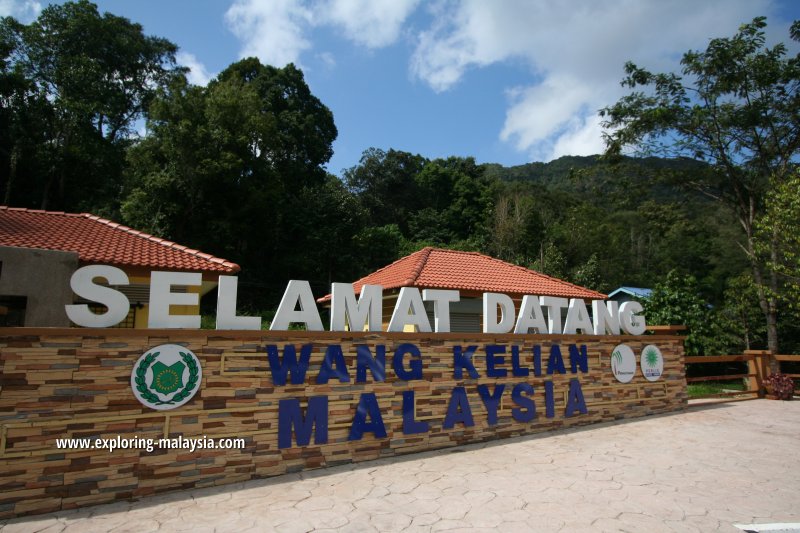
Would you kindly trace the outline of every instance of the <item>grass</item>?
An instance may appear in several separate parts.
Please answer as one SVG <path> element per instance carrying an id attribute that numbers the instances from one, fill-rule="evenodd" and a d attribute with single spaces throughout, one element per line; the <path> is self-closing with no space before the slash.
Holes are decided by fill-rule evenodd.
<path id="1" fill-rule="evenodd" d="M 727 381 L 719 381 L 699 382 L 688 384 L 688 392 L 689 398 L 694 398 L 713 395 L 733 390 L 744 391 L 745 387 L 743 382 L 740 378 L 735 380 Z"/>

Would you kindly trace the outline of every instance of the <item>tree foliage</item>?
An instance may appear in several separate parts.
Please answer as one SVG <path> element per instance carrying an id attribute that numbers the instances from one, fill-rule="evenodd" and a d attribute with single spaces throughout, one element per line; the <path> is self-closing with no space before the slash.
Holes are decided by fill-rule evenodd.
<path id="1" fill-rule="evenodd" d="M 0 138 L 0 186 L 5 203 L 52 209 L 91 210 L 106 214 L 114 212 L 119 197 L 125 150 L 134 136 L 136 124 L 147 110 L 157 90 L 165 87 L 184 71 L 175 65 L 176 46 L 164 39 L 144 35 L 140 25 L 108 13 L 100 15 L 95 4 L 83 0 L 46 7 L 32 24 L 24 25 L 9 17 L 0 20 L 0 119 L 4 128 Z"/>
<path id="2" fill-rule="evenodd" d="M 800 232 L 798 228 L 800 221 L 800 172 L 796 171 L 786 180 L 778 184 L 768 193 L 765 212 L 757 223 L 756 242 L 756 251 L 765 261 L 770 272 L 777 277 L 780 288 L 779 298 L 790 311 L 796 313 L 800 312 Z"/>
<path id="3" fill-rule="evenodd" d="M 231 65 L 205 87 L 192 86 L 179 79 L 153 103 L 148 122 L 149 135 L 129 151 L 128 191 L 122 209 L 124 219 L 132 225 L 237 261 L 248 267 L 245 276 L 255 279 L 284 279 L 289 273 L 319 281 L 329 279 L 335 250 L 342 245 L 341 233 L 356 234 L 354 218 L 359 214 L 345 189 L 327 176 L 322 166 L 332 155 L 332 143 L 337 133 L 330 110 L 311 94 L 301 71 L 290 64 L 281 69 L 263 65 L 252 57 Z M 292 252 L 305 245 L 308 252 L 305 261 Z"/>
<path id="4" fill-rule="evenodd" d="M 751 261 L 753 278 L 760 293 L 760 304 L 767 324 L 769 348 L 775 353 L 778 349 L 777 322 L 779 288 L 775 277 L 767 274 L 755 251 L 755 223 L 762 211 L 769 185 L 784 183 L 792 173 L 795 158 L 800 150 L 800 129 L 797 122 L 800 109 L 800 55 L 790 56 L 784 43 L 767 48 L 765 34 L 766 18 L 759 17 L 741 27 L 733 37 L 712 39 L 705 51 L 690 51 L 683 55 L 681 73 L 653 73 L 632 63 L 626 63 L 623 84 L 634 91 L 600 112 L 607 130 L 605 137 L 608 153 L 613 155 L 631 147 L 644 154 L 658 154 L 672 158 L 690 158 L 708 163 L 705 172 L 677 176 L 681 185 L 694 188 L 730 207 L 744 230 L 744 248 Z M 800 20 L 791 26 L 791 39 L 800 40 Z"/>
<path id="5" fill-rule="evenodd" d="M 718 313 L 719 322 L 725 332 L 733 337 L 738 345 L 745 350 L 749 350 L 757 346 L 764 346 L 766 328 L 758 306 L 758 293 L 751 277 L 746 272 L 738 276 L 729 278 L 723 297 L 724 305 Z"/>
<path id="6" fill-rule="evenodd" d="M 712 306 L 707 303 L 708 299 L 701 294 L 700 286 L 694 276 L 680 274 L 676 271 L 671 271 L 664 281 L 655 285 L 650 296 L 644 302 L 644 312 L 649 324 L 682 325 L 687 326 L 685 347 L 686 355 L 720 355 L 729 353 L 733 345 L 726 332 L 721 326 L 716 312 Z"/>

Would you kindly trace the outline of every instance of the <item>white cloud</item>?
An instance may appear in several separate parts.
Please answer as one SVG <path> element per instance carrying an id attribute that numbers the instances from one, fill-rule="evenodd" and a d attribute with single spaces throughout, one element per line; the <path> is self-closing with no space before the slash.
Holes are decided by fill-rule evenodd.
<path id="1" fill-rule="evenodd" d="M 312 46 L 305 36 L 306 27 L 312 22 L 312 11 L 292 0 L 236 0 L 226 13 L 225 18 L 229 28 L 243 43 L 241 57 L 256 56 L 266 63 L 282 67 L 290 62 L 299 63 L 300 54 Z"/>
<path id="2" fill-rule="evenodd" d="M 213 76 L 209 73 L 203 63 L 200 62 L 193 54 L 185 52 L 177 52 L 176 59 L 178 63 L 189 68 L 190 70 L 187 76 L 189 82 L 195 85 L 205 86 Z"/>
<path id="3" fill-rule="evenodd" d="M 327 24 L 339 28 L 349 40 L 369 48 L 380 48 L 394 43 L 399 37 L 403 23 L 406 19 L 415 9 L 420 0 L 386 0 L 382 1 L 368 0 L 324 0 L 315 6 L 315 22 L 319 24 Z"/>
<path id="4" fill-rule="evenodd" d="M 429 30 L 421 33 L 410 65 L 411 73 L 439 92 L 453 88 L 472 70 L 496 63 L 521 61 L 528 66 L 536 81 L 531 86 L 509 90 L 510 102 L 500 138 L 537 159 L 551 159 L 565 154 L 584 155 L 602 151 L 601 128 L 596 114 L 598 109 L 614 102 L 627 91 L 619 85 L 625 61 L 632 60 L 653 70 L 676 70 L 681 54 L 687 50 L 704 48 L 710 37 L 730 35 L 738 25 L 770 10 L 769 0 L 728 0 L 645 2 L 638 0 L 550 2 L 466 0 L 455 4 L 446 4 L 443 12 L 433 12 L 437 20 Z"/>
<path id="5" fill-rule="evenodd" d="M 579 114 L 571 118 L 563 132 L 555 140 L 551 146 L 546 145 L 540 150 L 544 155 L 538 159 L 547 160 L 565 155 L 589 155 L 602 153 L 605 147 L 602 138 L 599 134 L 602 130 L 600 117 L 595 113 Z M 544 151 L 549 148 L 548 152 Z"/>
<path id="6" fill-rule="evenodd" d="M 598 109 L 613 103 L 628 91 L 619 85 L 625 61 L 630 60 L 654 70 L 678 70 L 681 54 L 689 49 L 704 49 L 710 37 L 730 35 L 738 25 L 773 10 L 773 0 L 674 0 L 670 1 L 610 0 L 600 2 L 585 0 L 550 2 L 523 0 L 438 0 L 423 5 L 430 15 L 430 27 L 416 34 L 416 47 L 409 64 L 410 73 L 437 92 L 452 90 L 473 71 L 501 62 L 530 73 L 529 85 L 508 89 L 509 104 L 499 139 L 534 158 L 546 160 L 568 154 L 577 155 L 596 153 L 603 149 Z M 241 56 L 255 55 L 268 64 L 282 66 L 290 62 L 300 65 L 305 53 L 313 49 L 313 30 L 330 27 L 358 46 L 375 49 L 391 45 L 409 31 L 404 27 L 420 0 L 235 0 L 225 16 L 227 25 L 242 43 Z M 337 60 L 329 51 L 319 50 L 313 55 L 326 68 L 334 68 Z M 778 26 L 771 21 L 770 32 L 778 32 Z"/>
<path id="7" fill-rule="evenodd" d="M 33 0 L 0 0 L 0 17 L 10 16 L 15 18 L 24 23 L 29 23 L 38 17 L 42 9 L 40 2 Z"/>
<path id="8" fill-rule="evenodd" d="M 307 34 L 315 27 L 330 26 L 340 31 L 348 40 L 371 49 L 387 46 L 395 42 L 400 35 L 404 21 L 413 11 L 420 0 L 319 0 L 315 2 L 303 2 L 299 0 L 236 0 L 226 13 L 225 18 L 229 28 L 243 44 L 241 56 L 256 56 L 263 62 L 277 66 L 282 66 L 290 62 L 301 64 L 301 55 L 313 46 Z M 330 66 L 333 56 L 328 52 L 323 61 Z"/>
<path id="9" fill-rule="evenodd" d="M 546 78 L 539 85 L 509 90 L 510 105 L 507 111 L 505 124 L 500 134 L 500 139 L 505 142 L 512 142 L 519 151 L 527 152 L 535 160 L 549 160 L 562 155 L 583 155 L 600 153 L 603 149 L 602 139 L 599 133 L 602 129 L 595 108 L 588 107 L 587 103 L 603 99 L 599 93 L 594 92 L 591 86 L 564 74 L 557 74 Z"/>

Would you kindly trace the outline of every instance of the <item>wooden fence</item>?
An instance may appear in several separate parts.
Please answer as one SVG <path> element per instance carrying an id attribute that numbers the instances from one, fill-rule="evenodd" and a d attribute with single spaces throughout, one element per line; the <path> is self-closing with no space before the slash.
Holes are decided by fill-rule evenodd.
<path id="1" fill-rule="evenodd" d="M 800 363 L 800 355 L 777 355 L 773 357 L 778 363 L 780 365 L 785 362 Z M 795 380 L 795 391 L 800 390 L 800 387 L 798 387 L 797 379 L 800 379 L 800 374 L 796 373 L 783 372 Z"/>
<path id="2" fill-rule="evenodd" d="M 715 381 L 723 381 L 741 379 L 745 380 L 746 386 L 745 390 L 739 391 L 721 392 L 703 396 L 693 396 L 695 398 L 735 397 L 743 399 L 751 399 L 761 397 L 763 392 L 762 386 L 764 378 L 771 373 L 772 362 L 777 363 L 778 370 L 782 371 L 782 363 L 800 363 L 800 355 L 773 355 L 763 350 L 750 350 L 741 355 L 713 356 L 685 356 L 685 364 L 690 365 L 700 365 L 716 363 L 747 362 L 747 373 L 714 375 L 708 376 L 687 377 L 687 383 L 691 383 Z M 800 378 L 800 374 L 783 372 L 793 378 Z M 795 385 L 795 391 L 800 390 L 796 380 Z"/>

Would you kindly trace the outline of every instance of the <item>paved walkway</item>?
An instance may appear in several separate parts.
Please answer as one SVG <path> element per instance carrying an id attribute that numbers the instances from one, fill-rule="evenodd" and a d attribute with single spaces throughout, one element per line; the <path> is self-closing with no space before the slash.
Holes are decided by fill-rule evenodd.
<path id="1" fill-rule="evenodd" d="M 738 531 L 734 523 L 800 522 L 800 402 L 754 401 L 694 406 L 687 412 L 603 425 L 341 467 L 220 487 L 159 496 L 131 503 L 126 502 L 0 523 L 0 532 L 85 533 L 210 532 L 321 531 L 593 531 Z"/>

